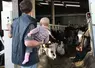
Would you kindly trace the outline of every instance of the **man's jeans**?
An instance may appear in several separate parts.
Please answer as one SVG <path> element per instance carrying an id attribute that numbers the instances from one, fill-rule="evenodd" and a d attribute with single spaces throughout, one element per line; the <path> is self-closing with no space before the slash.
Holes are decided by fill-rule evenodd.
<path id="1" fill-rule="evenodd" d="M 27 67 L 21 66 L 21 68 L 37 68 L 37 64 L 35 64 Z"/>

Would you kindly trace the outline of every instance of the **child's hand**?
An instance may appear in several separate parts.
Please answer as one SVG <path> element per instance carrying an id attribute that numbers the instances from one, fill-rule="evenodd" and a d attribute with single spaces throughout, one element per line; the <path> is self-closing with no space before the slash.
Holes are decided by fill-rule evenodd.
<path id="1" fill-rule="evenodd" d="M 42 44 L 44 44 L 44 41 L 42 39 Z"/>
<path id="2" fill-rule="evenodd" d="M 31 35 L 29 32 L 27 36 L 30 37 Z"/>

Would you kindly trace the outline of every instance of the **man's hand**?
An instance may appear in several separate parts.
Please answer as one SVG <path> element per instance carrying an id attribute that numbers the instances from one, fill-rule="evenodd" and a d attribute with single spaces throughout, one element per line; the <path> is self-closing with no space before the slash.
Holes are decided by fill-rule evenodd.
<path id="1" fill-rule="evenodd" d="M 11 24 L 7 24 L 7 27 L 10 32 L 11 30 Z"/>
<path id="2" fill-rule="evenodd" d="M 12 38 L 11 29 L 11 24 L 7 24 L 7 28 L 9 29 L 6 30 L 10 31 L 8 33 L 8 37 L 11 38 Z"/>

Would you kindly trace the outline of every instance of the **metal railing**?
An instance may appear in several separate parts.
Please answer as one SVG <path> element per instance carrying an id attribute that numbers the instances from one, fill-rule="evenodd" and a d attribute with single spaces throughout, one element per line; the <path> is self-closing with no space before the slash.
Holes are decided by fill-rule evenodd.
<path id="1" fill-rule="evenodd" d="M 0 35 L 0 40 L 4 47 L 4 42 L 1 36 Z M 0 55 L 4 54 L 5 53 L 3 49 L 1 52 L 0 50 Z"/>

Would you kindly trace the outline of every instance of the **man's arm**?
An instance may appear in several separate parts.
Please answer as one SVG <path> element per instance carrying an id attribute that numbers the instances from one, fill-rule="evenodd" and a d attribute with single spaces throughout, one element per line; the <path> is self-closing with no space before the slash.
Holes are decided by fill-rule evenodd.
<path id="1" fill-rule="evenodd" d="M 24 42 L 27 47 L 34 47 L 44 44 L 41 42 L 39 42 L 35 40 L 25 40 L 25 42 Z"/>

